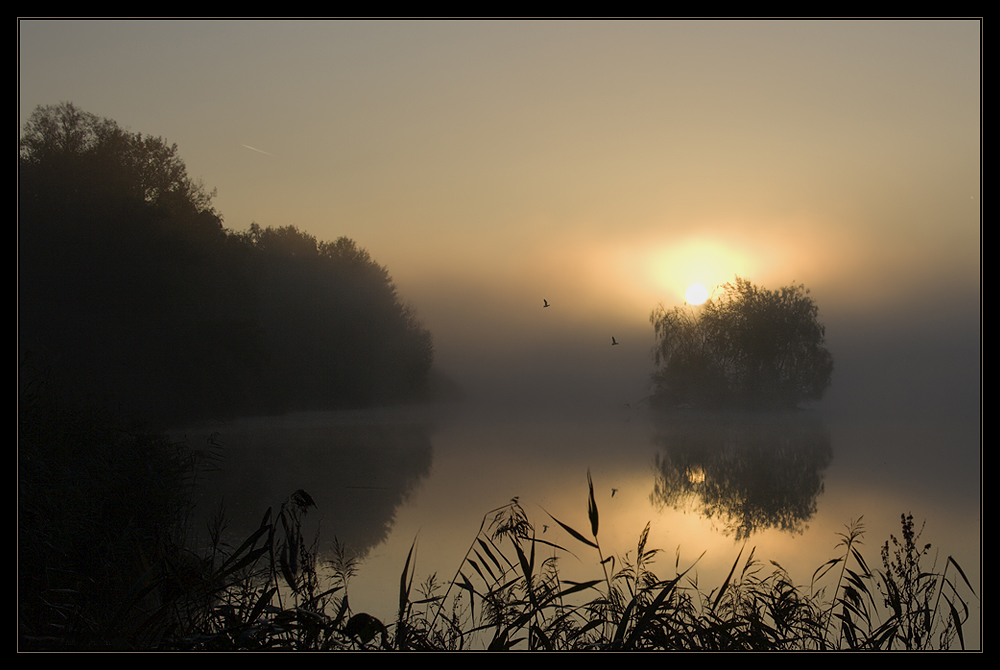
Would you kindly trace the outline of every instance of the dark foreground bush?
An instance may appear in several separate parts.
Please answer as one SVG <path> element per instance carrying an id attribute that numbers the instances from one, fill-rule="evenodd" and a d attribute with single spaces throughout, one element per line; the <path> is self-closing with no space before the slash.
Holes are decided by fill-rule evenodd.
<path id="1" fill-rule="evenodd" d="M 19 643 L 22 649 L 85 648 L 128 648 L 156 643 L 134 626 L 137 619 L 154 602 L 168 602 L 186 592 L 188 575 L 199 572 L 201 560 L 184 548 L 184 524 L 190 499 L 189 486 L 199 460 L 206 455 L 168 439 L 165 435 L 126 424 L 105 409 L 66 409 L 36 381 L 24 385 L 19 395 L 18 438 L 18 573 Z"/>

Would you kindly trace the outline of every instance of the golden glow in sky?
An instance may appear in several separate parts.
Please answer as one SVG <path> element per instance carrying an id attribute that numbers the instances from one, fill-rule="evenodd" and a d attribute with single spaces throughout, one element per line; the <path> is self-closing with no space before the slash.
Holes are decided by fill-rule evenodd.
<path id="1" fill-rule="evenodd" d="M 800 282 L 812 290 L 825 316 L 835 310 L 865 319 L 888 306 L 924 304 L 934 292 L 978 296 L 981 258 L 981 24 L 977 21 L 568 21 L 534 22 L 179 21 L 21 20 L 19 24 L 19 126 L 37 106 L 67 101 L 124 127 L 176 143 L 192 177 L 203 180 L 229 229 L 294 225 L 324 241 L 349 236 L 389 270 L 400 294 L 434 332 L 437 361 L 462 371 L 499 346 L 521 353 L 543 337 L 557 349 L 567 342 L 604 343 L 614 332 L 622 344 L 653 339 L 647 316 L 654 307 L 693 303 L 685 288 L 700 283 L 710 295 L 737 275 L 769 289 Z M 645 343 L 633 374 L 646 375 Z M 542 296 L 553 308 L 537 308 Z"/>
<path id="2" fill-rule="evenodd" d="M 659 296 L 657 300 L 669 307 L 683 303 L 700 304 L 719 286 L 732 281 L 736 275 L 753 278 L 761 282 L 768 281 L 762 272 L 765 266 L 760 262 L 765 258 L 775 258 L 784 254 L 773 248 L 755 249 L 751 241 L 740 241 L 731 234 L 721 233 L 716 237 L 693 237 L 665 243 L 647 250 L 638 250 L 636 281 L 646 285 L 646 290 Z M 705 297 L 695 303 L 688 287 L 694 285 L 701 285 L 706 291 Z M 790 281 L 792 276 L 783 281 Z"/>

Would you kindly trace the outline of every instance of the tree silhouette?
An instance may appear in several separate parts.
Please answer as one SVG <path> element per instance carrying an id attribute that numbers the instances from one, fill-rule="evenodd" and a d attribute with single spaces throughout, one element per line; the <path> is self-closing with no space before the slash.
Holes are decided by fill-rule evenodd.
<path id="1" fill-rule="evenodd" d="M 803 285 L 786 286 L 774 291 L 757 286 L 737 276 L 735 282 L 724 284 L 722 298 L 709 300 L 700 307 L 682 306 L 667 310 L 662 304 L 652 312 L 650 318 L 656 338 L 654 357 L 658 369 L 654 374 L 654 398 L 665 407 L 687 404 L 697 407 L 792 408 L 803 401 L 820 399 L 830 383 L 833 367 L 833 358 L 824 345 L 825 330 L 818 320 L 818 309 Z"/>
<path id="2" fill-rule="evenodd" d="M 37 171 L 42 171 L 47 185 L 57 187 L 72 185 L 78 193 L 81 187 L 88 188 L 93 196 L 104 197 L 113 193 L 118 198 L 130 198 L 166 208 L 174 208 L 191 213 L 216 214 L 210 204 L 214 193 L 206 192 L 202 185 L 189 177 L 176 144 L 167 144 L 163 138 L 146 136 L 123 129 L 115 122 L 78 109 L 70 102 L 57 105 L 39 106 L 28 120 L 18 142 L 21 179 L 30 181 Z M 216 217 L 215 228 L 221 231 L 221 220 Z"/>
<path id="3" fill-rule="evenodd" d="M 228 232 L 211 203 L 212 195 L 189 176 L 175 144 L 122 129 L 117 123 L 64 104 L 37 108 L 23 129 L 19 144 L 18 218 L 19 346 L 58 363 L 57 376 L 67 391 L 122 406 L 141 415 L 169 420 L 368 405 L 411 399 L 424 393 L 433 354 L 430 335 L 398 296 L 388 271 L 347 237 L 324 243 L 292 226 L 263 228 L 254 223 L 247 232 Z"/>

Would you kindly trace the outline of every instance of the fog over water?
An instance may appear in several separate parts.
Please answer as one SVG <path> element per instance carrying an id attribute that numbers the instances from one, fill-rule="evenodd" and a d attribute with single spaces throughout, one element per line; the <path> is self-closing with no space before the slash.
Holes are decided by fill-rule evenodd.
<path id="1" fill-rule="evenodd" d="M 224 496 L 237 526 L 255 525 L 263 511 L 301 487 L 314 496 L 323 538 L 335 534 L 365 556 L 351 602 L 389 617 L 401 567 L 415 537 L 419 546 L 417 573 L 450 580 L 486 512 L 517 495 L 539 529 L 568 543 L 546 513 L 585 527 L 587 468 L 600 492 L 603 543 L 623 555 L 649 521 L 664 572 L 707 551 L 699 566 L 706 584 L 730 568 L 747 534 L 762 558 L 778 560 L 801 584 L 834 553 L 835 533 L 864 514 L 870 564 L 905 511 L 927 521 L 925 540 L 959 560 L 980 593 L 982 552 L 981 25 L 979 21 L 638 21 L 604 22 L 127 21 L 23 20 L 19 22 L 19 128 L 37 106 L 67 101 L 130 129 L 176 142 L 191 175 L 204 181 L 228 229 L 293 225 L 325 241 L 347 235 L 389 271 L 399 293 L 434 337 L 435 370 L 445 401 L 383 412 L 300 413 L 180 428 L 191 437 L 219 430 L 228 466 L 215 475 L 204 501 Z M 787 429 L 716 421 L 703 432 L 649 412 L 653 308 L 683 304 L 685 288 L 698 281 L 713 290 L 738 275 L 770 289 L 801 282 L 812 292 L 835 365 L 829 392 Z M 697 470 L 753 513 L 738 519 L 688 477 Z M 763 462 L 795 512 L 774 512 L 758 501 L 779 494 L 759 487 Z M 579 553 L 563 569 L 593 578 L 593 561 Z M 775 430 L 798 437 L 773 450 L 761 436 Z"/>

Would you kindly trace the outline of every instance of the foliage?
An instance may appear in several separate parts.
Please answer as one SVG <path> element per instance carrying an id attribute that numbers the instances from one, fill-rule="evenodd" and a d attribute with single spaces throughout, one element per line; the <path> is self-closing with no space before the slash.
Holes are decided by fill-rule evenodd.
<path id="1" fill-rule="evenodd" d="M 891 535 L 890 539 L 893 549 L 890 555 L 890 542 L 886 541 L 881 551 L 884 570 L 880 571 L 881 583 L 879 590 L 898 624 L 892 631 L 892 642 L 908 650 L 950 648 L 957 637 L 964 648 L 962 622 L 969 616 L 966 605 L 959 593 L 960 584 L 947 576 L 947 569 L 952 566 L 967 586 L 968 581 L 958 563 L 951 557 L 947 558 L 944 573 L 937 574 L 935 565 L 926 573 L 919 563 L 931 550 L 930 543 L 920 547 L 917 543 L 923 530 L 915 531 L 912 514 L 902 514 L 901 519 L 902 541 Z M 949 609 L 943 612 L 942 599 Z"/>
<path id="2" fill-rule="evenodd" d="M 247 232 L 227 231 L 211 204 L 212 194 L 190 178 L 174 144 L 120 128 L 117 123 L 63 104 L 35 109 L 19 138 L 18 222 L 19 348 L 54 364 L 63 391 L 169 423 L 227 416 L 391 403 L 418 397 L 424 392 L 433 355 L 430 336 L 410 308 L 400 300 L 387 270 L 347 237 L 324 243 L 294 227 L 251 227 Z"/>
<path id="3" fill-rule="evenodd" d="M 278 228 L 253 226 L 239 238 L 253 256 L 260 303 L 258 317 L 267 353 L 268 393 L 284 402 L 290 408 L 306 409 L 382 403 L 417 395 L 426 382 L 433 355 L 430 335 L 422 326 L 411 308 L 401 303 L 387 268 L 376 263 L 368 252 L 346 237 L 324 243 L 292 226 Z"/>
<path id="4" fill-rule="evenodd" d="M 786 286 L 774 291 L 759 287 L 737 276 L 735 282 L 724 284 L 722 298 L 710 299 L 700 307 L 682 306 L 667 310 L 662 304 L 652 312 L 650 318 L 657 342 L 653 354 L 658 370 L 654 375 L 655 397 L 662 405 L 673 406 L 686 404 L 698 407 L 790 408 L 808 400 L 819 400 L 829 385 L 833 368 L 832 357 L 824 345 L 825 330 L 818 320 L 818 308 L 803 285 Z"/>
<path id="5" fill-rule="evenodd" d="M 60 187 L 87 188 L 91 197 L 134 198 L 160 207 L 185 209 L 192 213 L 216 215 L 210 204 L 214 193 L 207 193 L 202 185 L 189 177 L 184 162 L 179 158 L 177 144 L 168 144 L 161 138 L 128 132 L 115 122 L 78 109 L 71 103 L 38 107 L 27 122 L 18 143 L 20 178 L 44 189 L 43 180 Z M 216 228 L 221 228 L 221 221 L 216 220 Z"/>
<path id="6" fill-rule="evenodd" d="M 191 488 L 200 469 L 213 465 L 216 449 L 213 443 L 200 450 L 95 407 L 68 408 L 54 391 L 43 371 L 33 370 L 31 359 L 21 364 L 22 382 L 18 399 L 18 623 L 21 648 L 91 648 L 148 646 L 156 642 L 132 625 L 138 615 L 157 602 L 184 598 L 201 569 L 201 559 L 185 547 L 185 531 Z"/>

